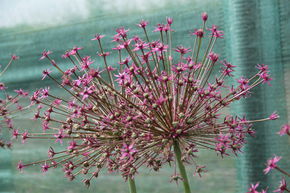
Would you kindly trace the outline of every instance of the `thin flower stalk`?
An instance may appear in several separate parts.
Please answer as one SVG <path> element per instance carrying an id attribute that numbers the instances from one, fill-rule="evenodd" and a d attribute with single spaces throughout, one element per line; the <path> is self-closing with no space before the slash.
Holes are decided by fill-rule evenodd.
<path id="1" fill-rule="evenodd" d="M 13 123 L 13 119 L 17 114 L 18 112 L 23 111 L 29 107 L 27 107 L 23 106 L 20 101 L 21 99 L 27 97 L 29 93 L 21 89 L 13 91 L 15 92 L 14 96 L 7 93 L 8 88 L 4 83 L 0 81 L 0 95 L 1 93 L 0 100 L 0 134 L 3 135 L 4 131 L 2 130 L 7 129 L 9 133 L 13 133 L 13 137 L 16 138 L 20 135 L 16 129 Z M 10 60 L 6 66 L 5 65 L 3 69 L 0 69 L 0 76 L 1 78 L 14 61 L 19 59 L 19 57 L 14 54 L 13 53 Z M 11 140 L 7 140 L 7 138 L 1 138 L 4 136 L 0 136 L 0 147 L 4 148 L 6 147 L 11 149 L 12 145 Z"/>

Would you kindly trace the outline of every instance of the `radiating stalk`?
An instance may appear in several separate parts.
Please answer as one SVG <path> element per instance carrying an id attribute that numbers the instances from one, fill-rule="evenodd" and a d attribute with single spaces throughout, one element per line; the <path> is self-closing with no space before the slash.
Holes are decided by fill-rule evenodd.
<path id="1" fill-rule="evenodd" d="M 181 160 L 181 151 L 179 145 L 177 141 L 174 141 L 174 150 L 176 158 L 176 159 L 179 169 L 180 174 L 183 179 L 184 192 L 187 193 L 191 193 L 190 186 L 189 184 L 187 175 L 186 170 Z"/>
<path id="2" fill-rule="evenodd" d="M 135 182 L 133 178 L 132 180 L 129 176 L 128 181 L 130 192 L 131 193 L 137 193 L 136 188 Z"/>

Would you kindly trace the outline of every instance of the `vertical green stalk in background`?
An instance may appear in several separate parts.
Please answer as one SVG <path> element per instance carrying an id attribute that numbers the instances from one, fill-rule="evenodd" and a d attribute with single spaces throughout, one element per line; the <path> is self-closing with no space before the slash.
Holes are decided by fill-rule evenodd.
<path id="1" fill-rule="evenodd" d="M 231 107 L 233 112 L 241 115 L 246 114 L 248 119 L 257 119 L 270 114 L 274 111 L 278 112 L 280 116 L 278 120 L 271 122 L 258 123 L 253 126 L 256 131 L 255 138 L 248 137 L 246 146 L 244 147 L 242 155 L 238 157 L 238 179 L 239 187 L 238 192 L 245 192 L 251 183 L 260 182 L 260 187 L 263 188 L 269 187 L 268 191 L 272 191 L 279 182 L 280 177 L 274 173 L 270 175 L 264 175 L 263 171 L 266 161 L 275 154 L 283 157 L 280 163 L 286 166 L 282 161 L 289 159 L 289 143 L 286 138 L 278 136 L 277 133 L 283 123 L 287 122 L 286 118 L 287 116 L 285 94 L 284 85 L 283 58 L 281 42 L 285 41 L 280 33 L 284 26 L 281 26 L 282 19 L 281 14 L 282 7 L 287 7 L 286 1 L 258 0 L 224 0 L 225 14 L 225 19 L 226 51 L 228 60 L 237 66 L 235 74 L 237 77 L 241 76 L 250 77 L 257 64 L 264 64 L 269 65 L 270 76 L 274 79 L 271 82 L 272 86 L 263 85 L 253 90 L 252 96 L 246 100 L 242 100 Z"/>
<path id="2" fill-rule="evenodd" d="M 174 150 L 176 158 L 177 164 L 178 165 L 180 174 L 183 179 L 184 192 L 187 193 L 191 193 L 190 186 L 189 184 L 187 175 L 186 170 L 181 160 L 181 151 L 179 145 L 177 141 L 174 141 Z"/>
<path id="3" fill-rule="evenodd" d="M 131 193 L 137 193 L 136 187 L 134 179 L 131 179 L 129 176 L 128 181 L 130 192 Z"/>

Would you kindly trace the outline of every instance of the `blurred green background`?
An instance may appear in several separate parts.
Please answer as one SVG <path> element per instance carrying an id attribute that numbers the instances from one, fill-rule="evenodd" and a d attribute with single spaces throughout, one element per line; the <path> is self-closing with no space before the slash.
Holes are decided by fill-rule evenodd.
<path id="1" fill-rule="evenodd" d="M 53 0 L 49 1 L 39 0 L 0 0 L 0 27 L 0 64 L 5 65 L 9 59 L 10 55 L 14 53 L 20 56 L 20 60 L 12 65 L 0 81 L 4 81 L 11 91 L 20 87 L 31 90 L 48 85 L 54 85 L 49 81 L 41 81 L 41 71 L 50 65 L 45 61 L 39 61 L 40 53 L 45 49 L 52 50 L 54 59 L 61 65 L 67 64 L 60 56 L 67 50 L 77 45 L 85 47 L 81 54 L 95 56 L 97 45 L 91 39 L 95 33 L 101 33 L 106 35 L 104 47 L 107 51 L 115 45 L 111 43 L 111 38 L 117 27 L 124 26 L 130 29 L 130 34 L 141 34 L 139 29 L 135 25 L 142 19 L 150 21 L 150 30 L 153 31 L 153 25 L 165 21 L 167 15 L 174 18 L 174 45 L 192 46 L 189 33 L 201 25 L 200 14 L 205 11 L 209 13 L 209 25 L 216 24 L 225 31 L 225 39 L 218 42 L 215 51 L 237 66 L 236 76 L 252 76 L 256 63 L 264 63 L 270 65 L 271 74 L 274 80 L 271 87 L 265 85 L 255 89 L 251 98 L 242 101 L 233 105 L 232 112 L 239 114 L 246 113 L 249 119 L 261 118 L 269 115 L 274 111 L 278 111 L 281 118 L 276 121 L 256 124 L 257 134 L 256 139 L 248 138 L 249 143 L 244 149 L 245 153 L 237 158 L 233 157 L 221 158 L 214 152 L 201 151 L 197 162 L 206 166 L 209 171 L 201 178 L 192 175 L 195 168 L 188 166 L 193 192 L 210 193 L 222 193 L 245 192 L 249 184 L 259 181 L 263 184 L 278 185 L 279 174 L 275 172 L 266 176 L 262 173 L 265 161 L 275 153 L 284 157 L 284 166 L 289 169 L 289 139 L 275 135 L 281 125 L 288 122 L 290 98 L 289 92 L 290 54 L 290 2 L 286 0 L 184 0 L 177 1 L 171 0 L 110 0 Z M 15 143 L 13 150 L 0 150 L 0 193 L 57 193 L 61 192 L 72 193 L 89 192 L 100 193 L 127 192 L 127 185 L 119 175 L 109 174 L 105 172 L 87 189 L 83 185 L 80 179 L 70 182 L 63 178 L 63 174 L 60 169 L 52 170 L 45 174 L 41 173 L 38 167 L 26 169 L 23 173 L 19 173 L 15 167 L 18 161 L 22 160 L 27 162 L 46 158 L 49 142 L 44 141 L 28 140 L 27 144 Z M 182 192 L 182 187 L 173 183 L 169 183 L 170 177 L 173 173 L 173 168 L 165 167 L 158 173 L 152 172 L 144 168 L 136 178 L 137 187 L 140 193 L 163 192 L 171 193 Z M 29 113 L 17 118 L 16 124 L 20 127 L 26 129 L 41 129 L 39 123 L 32 122 L 25 119 L 31 117 Z M 112 66 L 116 66 L 116 56 L 112 55 L 108 61 Z M 152 38 L 157 38 L 157 34 L 150 34 Z"/>

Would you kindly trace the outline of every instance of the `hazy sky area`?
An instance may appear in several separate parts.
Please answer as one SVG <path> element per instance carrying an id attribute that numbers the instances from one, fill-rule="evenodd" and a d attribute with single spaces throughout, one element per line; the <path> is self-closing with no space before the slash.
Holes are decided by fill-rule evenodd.
<path id="1" fill-rule="evenodd" d="M 1 0 L 0 3 L 1 10 L 0 15 L 0 28 L 13 27 L 20 25 L 33 26 L 37 25 L 46 26 L 52 26 L 66 23 L 71 21 L 78 20 L 82 20 L 94 15 L 99 12 L 105 12 L 108 14 L 125 13 L 133 11 L 136 12 L 145 12 L 150 9 L 159 9 L 164 7 L 169 4 L 173 4 L 180 5 L 180 3 L 187 3 L 191 0 L 181 0 L 177 1 L 169 0 L 99 0 L 27 0 Z"/>
<path id="2" fill-rule="evenodd" d="M 1 0 L 0 5 L 1 9 L 0 16 L 0 27 L 13 27 L 19 25 L 50 25 L 61 24 L 66 22 L 71 19 L 78 18 L 84 19 L 89 16 L 89 12 L 87 2 L 87 0 L 51 0 L 47 1 L 41 0 Z"/>

